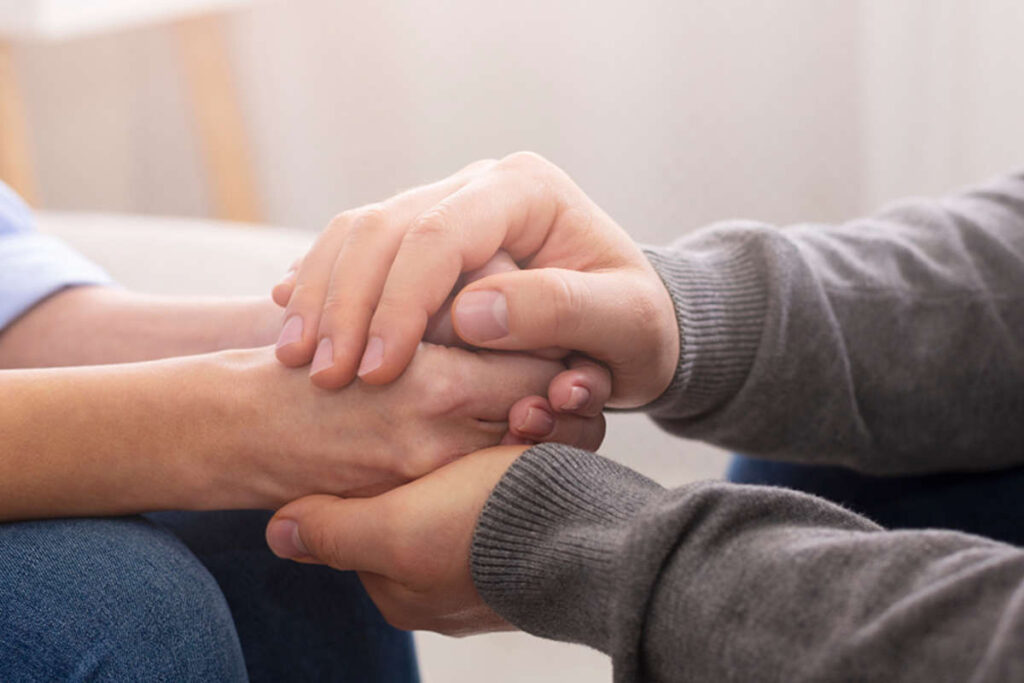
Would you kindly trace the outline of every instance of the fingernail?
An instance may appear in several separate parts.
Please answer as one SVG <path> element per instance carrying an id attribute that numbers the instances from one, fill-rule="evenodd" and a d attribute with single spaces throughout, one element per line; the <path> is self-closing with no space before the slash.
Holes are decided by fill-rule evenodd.
<path id="1" fill-rule="evenodd" d="M 279 336 L 276 346 L 279 348 L 301 341 L 303 329 L 303 321 L 300 315 L 294 315 L 287 320 L 284 325 Z"/>
<path id="2" fill-rule="evenodd" d="M 575 385 L 571 388 L 568 400 L 561 406 L 561 410 L 568 411 L 574 411 L 580 409 L 590 401 L 591 395 L 588 389 Z"/>
<path id="3" fill-rule="evenodd" d="M 457 330 L 462 337 L 471 341 L 489 341 L 506 336 L 509 331 L 507 301 L 503 293 L 491 290 L 466 292 L 459 297 L 454 316 Z"/>
<path id="4" fill-rule="evenodd" d="M 316 374 L 333 366 L 334 362 L 333 355 L 333 346 L 330 338 L 322 338 L 318 345 L 311 364 L 310 373 L 311 376 Z"/>
<path id="5" fill-rule="evenodd" d="M 520 432 L 528 434 L 532 436 L 541 437 L 547 436 L 553 431 L 555 424 L 553 416 L 544 409 L 532 407 L 528 409 L 525 417 L 519 428 Z"/>
<path id="6" fill-rule="evenodd" d="M 381 366 L 383 361 L 384 345 L 383 340 L 379 337 L 371 337 L 368 342 L 361 361 L 357 374 L 361 377 L 375 370 Z"/>
<path id="7" fill-rule="evenodd" d="M 298 524 L 294 521 L 285 519 L 272 522 L 267 531 L 267 541 L 272 551 L 280 557 L 291 558 L 305 556 L 310 554 L 300 538 Z"/>

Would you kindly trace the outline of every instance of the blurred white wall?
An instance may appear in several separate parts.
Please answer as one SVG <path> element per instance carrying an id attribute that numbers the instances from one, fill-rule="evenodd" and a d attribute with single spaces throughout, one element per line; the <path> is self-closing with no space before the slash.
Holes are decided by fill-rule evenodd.
<path id="1" fill-rule="evenodd" d="M 861 204 L 869 207 L 888 199 L 912 193 L 936 193 L 1024 165 L 1024 4 L 1016 0 L 861 0 L 863 32 L 861 43 L 863 164 Z"/>
<path id="2" fill-rule="evenodd" d="M 525 148 L 539 151 L 567 169 L 588 192 L 640 240 L 659 241 L 715 219 L 742 216 L 774 221 L 839 220 L 901 194 L 939 191 L 1011 167 L 1020 161 L 1024 107 L 1024 5 L 1017 0 L 681 0 L 659 2 L 522 0 L 516 3 L 482 3 L 465 0 L 350 2 L 338 0 L 270 0 L 230 18 L 230 34 L 269 221 L 317 229 L 340 210 L 446 174 L 470 161 Z M 204 215 L 207 205 L 170 32 L 164 27 L 65 42 L 21 46 L 17 52 L 34 124 L 34 144 L 44 203 L 49 207 Z"/>

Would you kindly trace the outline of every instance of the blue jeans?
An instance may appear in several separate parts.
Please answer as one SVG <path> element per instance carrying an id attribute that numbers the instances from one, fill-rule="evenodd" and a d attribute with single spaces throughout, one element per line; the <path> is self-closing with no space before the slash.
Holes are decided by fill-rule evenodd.
<path id="1" fill-rule="evenodd" d="M 1024 545 L 1024 467 L 981 473 L 946 473 L 920 476 L 878 477 L 860 474 L 846 468 L 802 465 L 767 461 L 735 455 L 728 472 L 728 480 L 739 483 L 780 486 L 811 493 L 838 503 L 867 517 L 887 528 L 942 528 L 962 531 L 1018 545 Z"/>
<path id="2" fill-rule="evenodd" d="M 49 520 L 0 524 L 0 681 L 323 681 L 416 681 L 418 677 L 410 636 L 385 624 L 354 574 L 279 560 L 264 545 L 263 530 L 270 513 L 260 511 L 198 513 L 173 512 L 126 518 Z"/>

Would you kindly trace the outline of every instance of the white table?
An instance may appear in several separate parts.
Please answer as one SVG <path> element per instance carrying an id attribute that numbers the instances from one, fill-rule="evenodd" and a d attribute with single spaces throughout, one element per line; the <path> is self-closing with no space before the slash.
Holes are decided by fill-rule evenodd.
<path id="1" fill-rule="evenodd" d="M 17 81 L 12 44 L 25 41 L 40 42 L 70 39 L 84 35 L 125 29 L 148 24 L 172 22 L 175 26 L 183 69 L 192 101 L 192 113 L 200 139 L 207 180 L 217 217 L 230 220 L 254 222 L 261 217 L 242 112 L 239 105 L 227 48 L 217 12 L 252 4 L 253 0 L 0 0 L 0 177 L 31 203 L 39 204 L 29 145 L 30 119 Z"/>

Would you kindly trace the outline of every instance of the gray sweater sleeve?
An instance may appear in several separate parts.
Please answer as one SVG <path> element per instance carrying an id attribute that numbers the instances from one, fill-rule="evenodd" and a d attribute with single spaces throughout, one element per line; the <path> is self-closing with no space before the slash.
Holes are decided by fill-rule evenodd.
<path id="1" fill-rule="evenodd" d="M 471 559 L 474 581 L 484 600 L 510 622 L 535 635 L 590 645 L 613 656 L 616 681 L 958 681 L 1024 681 L 1024 550 L 955 532 L 931 531 L 891 532 L 824 500 L 786 490 L 704 482 L 669 491 L 618 464 L 559 444 L 533 447 L 510 468 L 491 495 L 477 524 Z"/>
<path id="2" fill-rule="evenodd" d="M 996 468 L 1024 461 L 1024 176 L 1008 176 L 950 198 L 901 202 L 873 217 L 835 226 L 801 225 L 780 229 L 753 223 L 721 223 L 689 235 L 667 248 L 646 251 L 674 299 L 681 335 L 681 360 L 675 379 L 664 395 L 647 409 L 663 427 L 677 433 L 762 457 L 825 464 L 840 464 L 871 473 L 905 473 Z"/>

